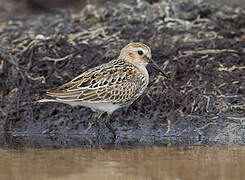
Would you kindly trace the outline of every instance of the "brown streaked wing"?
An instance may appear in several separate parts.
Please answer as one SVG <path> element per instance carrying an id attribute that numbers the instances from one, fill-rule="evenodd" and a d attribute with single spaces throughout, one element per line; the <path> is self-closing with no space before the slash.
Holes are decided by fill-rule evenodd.
<path id="1" fill-rule="evenodd" d="M 96 77 L 99 72 L 98 73 L 98 69 L 101 69 L 105 67 L 110 67 L 110 63 L 106 63 L 108 64 L 103 64 L 94 68 L 90 69 L 83 73 L 79 75 L 70 81 L 62 85 L 57 88 L 51 89 L 47 91 L 47 94 L 51 95 L 52 94 L 67 93 L 69 91 L 73 91 L 79 89 L 76 87 L 80 84 L 84 83 L 85 84 L 89 84 L 85 87 L 88 87 L 93 79 L 95 77 Z"/>
<path id="2" fill-rule="evenodd" d="M 125 64 L 118 66 L 109 63 L 103 65 L 99 67 L 94 68 L 87 71 L 78 76 L 71 81 L 61 86 L 56 89 L 48 91 L 47 94 L 52 97 L 67 100 L 74 100 L 94 102 L 100 101 L 111 102 L 118 102 L 124 99 L 129 99 L 133 96 L 137 89 L 136 84 L 141 82 L 138 82 L 138 78 L 139 74 L 138 74 L 136 69 L 132 65 Z"/>

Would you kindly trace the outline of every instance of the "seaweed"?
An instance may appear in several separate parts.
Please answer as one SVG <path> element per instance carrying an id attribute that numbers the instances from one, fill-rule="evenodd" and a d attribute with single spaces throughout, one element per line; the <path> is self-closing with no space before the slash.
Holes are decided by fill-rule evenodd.
<path id="1" fill-rule="evenodd" d="M 45 90 L 62 84 L 88 69 L 117 57 L 121 48 L 128 43 L 134 41 L 139 41 L 147 44 L 151 47 L 154 61 L 166 72 L 170 78 L 166 78 L 149 67 L 150 77 L 150 84 L 144 94 L 131 107 L 118 110 L 112 117 L 112 126 L 117 128 L 118 137 L 116 142 L 116 146 L 165 144 L 184 145 L 206 144 L 211 145 L 244 145 L 245 135 L 244 121 L 245 107 L 245 7 L 221 5 L 203 1 L 149 1 L 140 0 L 136 1 L 108 2 L 103 5 L 87 4 L 81 11 L 72 11 L 63 9 L 46 15 L 39 14 L 16 17 L 5 15 L 0 21 L 0 130 L 5 137 L 1 144 L 9 144 L 6 136 L 21 137 L 22 146 L 34 146 L 43 147 L 55 145 L 65 147 L 91 145 L 96 144 L 96 131 L 93 127 L 89 132 L 85 131 L 92 119 L 92 110 L 82 107 L 72 108 L 68 105 L 53 103 L 39 104 L 35 102 L 41 98 Z M 111 135 L 100 122 L 101 145 L 109 144 Z"/>

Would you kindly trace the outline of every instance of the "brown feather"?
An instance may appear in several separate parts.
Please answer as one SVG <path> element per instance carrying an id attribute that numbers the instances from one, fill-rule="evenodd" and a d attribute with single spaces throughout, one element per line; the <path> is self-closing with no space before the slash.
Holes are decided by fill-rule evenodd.
<path id="1" fill-rule="evenodd" d="M 137 87 L 140 87 L 144 82 L 144 76 L 133 66 L 125 62 L 117 62 L 120 60 L 116 60 L 89 70 L 83 73 L 75 78 L 71 81 L 55 89 L 49 90 L 46 94 L 54 98 L 69 100 L 75 100 L 93 102 L 124 102 L 128 101 L 132 98 L 137 94 Z M 126 95 L 125 93 L 126 88 L 128 93 Z"/>

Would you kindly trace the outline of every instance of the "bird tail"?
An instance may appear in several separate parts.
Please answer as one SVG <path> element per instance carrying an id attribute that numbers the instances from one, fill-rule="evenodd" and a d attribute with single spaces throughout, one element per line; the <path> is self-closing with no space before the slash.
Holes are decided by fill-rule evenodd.
<path id="1" fill-rule="evenodd" d="M 37 100 L 36 103 L 50 102 L 57 102 L 57 100 L 55 99 L 39 99 L 41 100 Z"/>
<path id="2" fill-rule="evenodd" d="M 33 100 L 33 104 L 35 104 L 47 102 L 61 102 L 59 100 L 53 99 L 42 99 L 34 101 Z"/>

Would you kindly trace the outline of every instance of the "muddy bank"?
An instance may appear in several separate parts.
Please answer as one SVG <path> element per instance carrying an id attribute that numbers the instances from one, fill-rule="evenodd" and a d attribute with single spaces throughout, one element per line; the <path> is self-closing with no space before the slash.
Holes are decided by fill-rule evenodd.
<path id="1" fill-rule="evenodd" d="M 111 122 L 117 133 L 116 146 L 155 145 L 153 144 L 172 145 L 245 145 L 245 139 L 245 19 L 245 7 L 213 4 L 206 2 L 187 1 L 183 2 L 147 1 L 140 0 L 136 2 L 127 1 L 115 4 L 108 1 L 104 6 L 87 5 L 80 12 L 72 12 L 68 10 L 61 10 L 45 15 L 36 14 L 15 17 L 6 15 L 2 16 L 0 22 L 0 129 L 1 135 L 0 142 L 1 146 L 31 146 L 40 147 L 53 146 L 57 147 L 92 146 L 97 143 L 104 145 L 110 143 L 112 135 L 105 126 L 103 122 L 103 116 L 100 120 L 100 141 L 96 141 L 96 130 L 93 126 L 89 131 L 84 131 L 88 126 L 93 114 L 91 110 L 83 107 L 72 108 L 68 105 L 53 103 L 38 104 L 34 102 L 42 97 L 45 90 L 63 84 L 88 69 L 117 57 L 121 48 L 128 43 L 134 41 L 139 41 L 151 46 L 154 61 L 169 75 L 169 80 L 149 67 L 150 77 L 150 84 L 144 95 L 127 109 L 120 109 L 113 114 Z"/>

